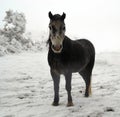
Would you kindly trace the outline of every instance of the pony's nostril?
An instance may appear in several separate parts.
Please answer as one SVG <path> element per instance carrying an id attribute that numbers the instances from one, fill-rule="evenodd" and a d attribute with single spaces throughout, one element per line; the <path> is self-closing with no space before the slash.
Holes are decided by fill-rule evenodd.
<path id="1" fill-rule="evenodd" d="M 62 48 L 62 45 L 60 45 L 60 48 Z"/>
<path id="2" fill-rule="evenodd" d="M 53 44 L 52 46 L 53 50 L 55 47 Z"/>

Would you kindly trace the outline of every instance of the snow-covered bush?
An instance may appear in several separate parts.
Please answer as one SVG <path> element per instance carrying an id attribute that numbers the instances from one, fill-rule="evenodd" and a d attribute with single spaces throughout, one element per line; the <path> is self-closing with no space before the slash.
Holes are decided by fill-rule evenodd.
<path id="1" fill-rule="evenodd" d="M 4 31 L 5 35 L 9 37 L 10 38 L 16 37 L 14 38 L 18 39 L 17 38 L 19 39 L 19 35 L 22 35 L 25 31 L 26 20 L 24 14 L 22 13 L 14 12 L 11 10 L 7 11 L 6 10 L 6 15 L 3 21 L 5 22 L 4 29 Z"/>
<path id="2" fill-rule="evenodd" d="M 13 12 L 12 10 L 8 10 L 7 12 L 6 10 L 6 15 L 3 21 L 4 22 L 4 26 L 3 29 L 0 29 L 0 56 L 4 55 L 5 54 L 12 53 L 16 53 L 26 50 L 31 50 L 31 47 L 32 49 L 34 45 L 35 46 L 33 42 L 30 37 L 31 33 L 29 33 L 25 34 L 26 25 L 26 21 L 25 16 L 23 13 Z"/>

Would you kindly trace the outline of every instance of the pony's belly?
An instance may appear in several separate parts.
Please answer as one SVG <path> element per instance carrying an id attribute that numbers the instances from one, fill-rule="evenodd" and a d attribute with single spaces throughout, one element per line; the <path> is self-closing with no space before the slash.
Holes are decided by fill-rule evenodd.
<path id="1" fill-rule="evenodd" d="M 80 72 L 84 67 L 84 65 L 71 65 L 69 68 L 70 71 L 73 72 Z"/>
<path id="2" fill-rule="evenodd" d="M 82 71 L 85 67 L 87 65 L 82 65 L 78 63 L 79 64 L 71 64 L 67 65 L 61 64 L 60 66 L 60 63 L 58 67 L 57 65 L 54 69 L 60 74 L 64 74 L 69 72 L 73 73 Z"/>

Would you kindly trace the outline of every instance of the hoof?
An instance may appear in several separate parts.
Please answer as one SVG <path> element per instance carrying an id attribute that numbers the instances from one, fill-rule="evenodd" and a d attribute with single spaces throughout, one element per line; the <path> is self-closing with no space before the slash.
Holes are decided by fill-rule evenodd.
<path id="1" fill-rule="evenodd" d="M 89 96 L 90 95 L 86 95 L 85 93 L 84 97 L 88 98 Z"/>
<path id="2" fill-rule="evenodd" d="M 52 105 L 54 106 L 58 106 L 60 104 L 57 102 L 53 102 Z"/>
<path id="3" fill-rule="evenodd" d="M 73 102 L 68 102 L 67 107 L 74 106 Z"/>
<path id="4" fill-rule="evenodd" d="M 89 94 L 87 93 L 85 93 L 84 97 L 89 97 Z"/>

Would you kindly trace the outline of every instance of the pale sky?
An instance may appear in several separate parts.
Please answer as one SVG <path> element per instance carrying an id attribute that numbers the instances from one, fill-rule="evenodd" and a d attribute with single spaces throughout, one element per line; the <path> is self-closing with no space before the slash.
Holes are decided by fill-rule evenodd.
<path id="1" fill-rule="evenodd" d="M 25 14 L 27 21 L 27 30 L 30 30 L 35 32 L 48 31 L 48 25 L 49 21 L 48 14 L 49 11 L 52 11 L 53 14 L 56 13 L 62 14 L 64 12 L 66 13 L 66 17 L 65 21 L 66 25 L 66 35 L 79 38 L 86 38 L 92 41 L 95 45 L 97 50 L 100 51 L 104 51 L 102 50 L 109 51 L 113 51 L 120 50 L 120 0 L 58 0 L 9 0 L 0 0 L 0 29 L 2 26 L 2 21 L 5 15 L 5 11 L 11 9 L 15 11 L 22 12 Z"/>

